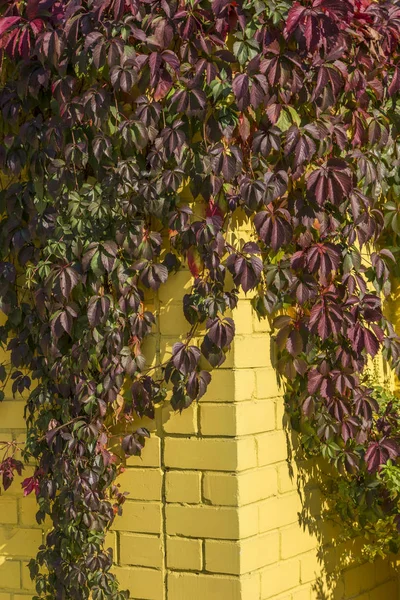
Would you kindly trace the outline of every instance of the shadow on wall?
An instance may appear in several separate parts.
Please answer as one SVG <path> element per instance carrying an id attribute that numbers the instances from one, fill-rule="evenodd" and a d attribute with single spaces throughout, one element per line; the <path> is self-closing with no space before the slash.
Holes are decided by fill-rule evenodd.
<path id="1" fill-rule="evenodd" d="M 399 558 L 393 555 L 391 559 L 377 559 L 373 562 L 368 561 L 362 551 L 364 543 L 361 537 L 347 539 L 345 535 L 346 531 L 338 513 L 337 518 L 327 517 L 327 511 L 334 517 L 328 496 L 323 493 L 330 478 L 335 479 L 336 469 L 321 457 L 305 459 L 300 447 L 298 434 L 291 426 L 289 414 L 285 412 L 283 419 L 283 426 L 286 436 L 288 474 L 300 498 L 301 511 L 298 515 L 299 525 L 303 532 L 310 535 L 316 540 L 316 560 L 313 574 L 312 593 L 312 600 L 400 600 Z M 275 369 L 278 385 L 282 392 L 282 403 L 285 395 L 285 380 L 277 371 L 277 348 L 272 336 L 270 342 L 270 353 L 272 365 Z M 386 371 L 384 360 L 377 366 L 374 362 L 371 366 L 378 381 L 383 376 L 387 382 L 389 375 Z M 397 322 L 399 322 L 400 311 L 397 311 Z"/>
<path id="2" fill-rule="evenodd" d="M 297 433 L 291 429 L 287 414 L 284 422 L 288 449 L 288 468 L 290 476 L 296 486 L 301 502 L 302 509 L 298 516 L 301 529 L 316 538 L 317 545 L 316 552 L 318 567 L 312 587 L 312 600 L 399 600 L 398 571 L 396 567 L 396 556 L 391 559 L 377 559 L 370 563 L 362 553 L 363 538 L 345 539 L 345 529 L 341 526 L 339 514 L 337 522 L 325 516 L 325 511 L 329 509 L 328 502 L 322 491 L 330 475 L 334 473 L 333 468 L 322 458 L 301 460 Z"/>

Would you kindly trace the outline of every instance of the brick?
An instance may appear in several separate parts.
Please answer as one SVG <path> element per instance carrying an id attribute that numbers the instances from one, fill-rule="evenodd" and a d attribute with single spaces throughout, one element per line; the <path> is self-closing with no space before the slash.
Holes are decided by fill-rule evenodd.
<path id="1" fill-rule="evenodd" d="M 317 549 L 314 550 L 299 556 L 300 563 L 301 583 L 304 584 L 309 583 L 321 578 L 323 570 L 326 573 L 325 564 L 325 559 L 322 567 L 321 562 Z M 294 541 L 294 550 L 296 547 Z M 300 554 L 301 550 L 300 551 L 295 554 Z M 302 531 L 298 525 L 296 526 Z M 324 552 L 324 560 L 325 558 L 325 550 Z"/>
<path id="2" fill-rule="evenodd" d="M 30 573 L 27 562 L 22 562 L 21 565 L 22 582 L 22 586 L 23 590 L 28 590 L 33 592 L 35 590 L 35 586 L 33 581 L 31 580 Z"/>
<path id="3" fill-rule="evenodd" d="M 238 463 L 237 470 L 241 471 L 256 467 L 257 463 L 257 446 L 253 435 L 248 437 L 237 439 L 237 447 Z"/>
<path id="4" fill-rule="evenodd" d="M 239 518 L 238 511 L 230 507 L 217 507 L 202 505 L 201 506 L 193 505 L 184 506 L 178 505 L 167 505 L 166 510 L 166 521 L 167 533 L 170 535 L 183 535 L 188 537 L 207 538 L 211 537 L 223 539 L 239 539 Z"/>
<path id="5" fill-rule="evenodd" d="M 34 526 L 39 527 L 36 519 L 36 515 L 38 510 L 38 505 L 36 501 L 36 498 L 32 496 L 22 497 L 18 498 L 18 513 L 19 525 L 30 527 Z M 49 516 L 46 516 L 44 522 L 40 524 L 40 528 L 45 530 L 51 528 L 51 521 Z"/>
<path id="6" fill-rule="evenodd" d="M 132 598 L 133 597 L 139 598 L 142 600 L 162 600 L 163 596 L 163 576 L 160 570 L 138 567 L 114 567 L 113 570 L 117 576 L 120 584 L 120 589 L 129 589 Z"/>
<path id="7" fill-rule="evenodd" d="M 250 536 L 256 535 L 259 531 L 259 508 L 257 503 L 253 503 L 239 508 L 238 512 L 239 518 L 239 523 L 240 539 L 246 538 Z"/>
<path id="8" fill-rule="evenodd" d="M 284 431 L 273 431 L 255 436 L 257 451 L 258 466 L 265 466 L 286 460 L 288 453 L 286 437 Z"/>
<path id="9" fill-rule="evenodd" d="M 240 580 L 241 588 L 241 600 L 249 599 L 253 599 L 258 600 L 261 594 L 261 589 L 260 572 L 256 571 L 256 572 L 241 576 Z"/>
<path id="10" fill-rule="evenodd" d="M 256 462 L 256 448 L 253 438 L 244 438 L 239 440 L 229 439 L 210 439 L 188 438 L 167 438 L 165 441 L 165 466 L 184 469 L 203 469 L 219 471 L 226 471 L 243 470 L 255 466 Z"/>
<path id="11" fill-rule="evenodd" d="M 315 535 L 310 534 L 308 530 L 300 527 L 298 523 L 295 524 L 280 530 L 281 544 L 281 555 L 282 559 L 285 559 L 293 557 L 297 555 L 305 553 L 317 547 L 318 541 Z"/>
<path id="12" fill-rule="evenodd" d="M 339 524 L 335 523 L 330 519 L 319 518 L 314 520 L 315 527 L 318 528 L 318 535 L 321 536 L 321 539 L 325 539 L 329 542 L 340 539 L 339 535 L 343 532 Z M 347 543 L 338 543 L 336 546 L 337 559 L 343 569 L 345 561 L 349 567 L 354 564 L 354 560 L 359 558 L 361 554 L 352 554 Z"/>
<path id="13" fill-rule="evenodd" d="M 11 600 L 11 595 L 7 593 L 0 593 L 0 600 Z M 27 596 L 14 595 L 14 600 L 19 600 L 22 598 L 24 599 L 22 600 L 27 600 Z"/>
<path id="14" fill-rule="evenodd" d="M 338 564 L 342 564 L 340 562 L 341 559 L 337 560 L 337 554 L 335 546 L 328 545 L 324 547 L 323 554 L 323 569 L 326 574 L 331 575 L 337 573 Z M 318 565 L 318 573 L 321 569 L 321 563 L 319 560 Z M 316 531 L 318 531 L 318 524 L 316 527 Z"/>
<path id="15" fill-rule="evenodd" d="M 251 400 L 256 398 L 256 387 L 255 376 L 256 370 L 252 369 L 238 369 L 234 371 L 235 399 L 238 402 Z"/>
<path id="16" fill-rule="evenodd" d="M 105 539 L 105 548 L 111 548 L 113 552 L 114 557 L 118 557 L 117 538 L 116 532 L 112 531 L 107 531 Z"/>
<path id="17" fill-rule="evenodd" d="M 7 589 L 14 589 L 19 590 L 21 584 L 21 580 L 20 563 L 16 561 L 6 560 L 3 562 L 0 561 L 0 584 L 2 588 Z"/>
<path id="18" fill-rule="evenodd" d="M 235 399 L 235 383 L 234 372 L 230 369 L 220 369 L 213 372 L 211 381 L 203 398 L 201 399 L 200 404 L 204 402 L 210 402 L 214 401 L 219 402 L 233 402 Z"/>
<path id="19" fill-rule="evenodd" d="M 241 559 L 240 561 L 242 547 L 240 541 L 238 541 L 205 540 L 205 566 L 206 570 L 214 573 L 231 574 L 239 575 L 241 572 Z"/>
<path id="20" fill-rule="evenodd" d="M 130 565 L 146 567 L 154 567 L 161 568 L 163 562 L 161 541 L 158 536 L 140 535 L 132 535 L 120 533 L 119 552 L 120 563 L 123 565 Z"/>
<path id="21" fill-rule="evenodd" d="M 160 306 L 158 321 L 161 335 L 169 335 L 178 337 L 181 336 L 185 336 L 190 330 L 191 326 L 186 319 L 183 312 L 182 303 L 178 304 L 174 303 L 161 303 Z"/>
<path id="22" fill-rule="evenodd" d="M 204 469 L 211 468 L 215 470 L 235 470 L 237 466 L 237 462 L 236 445 L 235 440 L 224 440 L 214 439 L 206 440 L 195 438 L 186 438 L 184 439 L 170 438 L 165 439 L 165 463 L 167 467 L 177 467 L 183 469 L 188 469 L 193 468 Z"/>
<path id="23" fill-rule="evenodd" d="M 292 600 L 310 600 L 311 596 L 311 587 L 309 586 L 304 587 L 304 586 L 300 588 L 293 591 L 291 596 Z M 361 600 L 363 599 L 359 599 L 357 600 Z"/>
<path id="24" fill-rule="evenodd" d="M 196 434 L 198 430 L 197 423 L 197 403 L 193 403 L 192 405 L 180 413 L 179 411 L 175 412 L 169 404 L 161 408 L 161 414 L 163 429 L 166 433 L 177 434 Z"/>
<path id="25" fill-rule="evenodd" d="M 18 498 L 18 504 L 19 524 L 21 525 L 30 527 L 34 525 L 34 526 L 38 527 L 36 519 L 36 514 L 38 510 L 38 505 L 34 496 L 27 496 Z M 41 526 L 43 528 L 49 527 L 51 522 L 47 516 L 43 525 L 42 523 Z"/>
<path id="26" fill-rule="evenodd" d="M 292 600 L 292 596 L 291 591 L 281 594 L 273 596 L 273 600 Z M 270 600 L 263 597 L 262 596 L 262 600 Z M 326 600 L 325 596 L 324 599 L 325 600 Z M 319 598 L 317 599 L 319 600 Z"/>
<path id="27" fill-rule="evenodd" d="M 350 568 L 359 564 L 359 560 L 362 555 L 363 543 L 362 538 L 356 538 L 336 545 L 336 561 L 340 564 L 342 571 L 346 568 Z M 328 539 L 337 539 L 341 532 L 341 529 L 339 524 L 334 523 L 330 520 L 321 519 L 318 523 L 319 531 Z"/>
<path id="28" fill-rule="evenodd" d="M 18 507 L 16 498 L 11 497 L 7 496 L 0 496 L 0 525 L 6 524 L 13 525 L 17 524 L 18 520 Z"/>
<path id="29" fill-rule="evenodd" d="M 394 580 L 386 583 L 385 584 L 375 588 L 374 590 L 370 592 L 369 596 L 370 600 L 397 600 L 398 589 L 397 582 Z"/>
<path id="30" fill-rule="evenodd" d="M 275 426 L 276 430 L 284 430 L 290 427 L 290 419 L 288 413 L 286 412 L 284 403 L 282 398 L 278 397 L 279 398 L 274 399 L 275 411 Z"/>
<path id="31" fill-rule="evenodd" d="M 23 415 L 24 410 L 25 406 L 25 402 L 17 400 L 13 400 L 12 402 L 3 402 L 1 405 L 1 425 L 2 429 L 26 429 L 26 424 Z M 3 439 L 1 435 L 0 437 L 3 442 Z"/>
<path id="32" fill-rule="evenodd" d="M 241 573 L 246 573 L 277 562 L 279 558 L 279 535 L 277 531 L 273 531 L 273 532 L 252 537 L 242 541 L 241 544 Z"/>
<path id="33" fill-rule="evenodd" d="M 235 336 L 234 347 L 234 363 L 236 368 L 253 368 L 270 366 L 270 355 L 269 348 L 270 342 L 267 336 L 260 334 L 254 334 L 251 336 Z"/>
<path id="34" fill-rule="evenodd" d="M 166 502 L 199 503 L 201 500 L 201 473 L 194 471 L 168 471 L 166 474 Z"/>
<path id="35" fill-rule="evenodd" d="M 235 436 L 237 431 L 237 405 L 232 403 L 230 404 L 208 404 L 202 403 L 200 407 L 200 424 L 201 434 L 204 436 Z"/>
<path id="36" fill-rule="evenodd" d="M 143 450 L 141 457 L 137 456 L 132 456 L 127 459 L 127 466 L 152 467 L 161 467 L 160 450 L 160 438 L 155 435 L 151 435 L 150 439 L 146 440 L 145 448 Z"/>
<path id="37" fill-rule="evenodd" d="M 154 367 L 160 362 L 159 358 L 158 349 L 158 336 L 154 335 L 155 334 L 151 334 L 145 337 L 142 343 L 141 348 L 146 360 L 146 365 L 149 369 L 149 367 Z"/>
<path id="38" fill-rule="evenodd" d="M 158 293 L 158 297 L 161 305 L 170 304 L 172 296 L 175 304 L 181 304 L 184 295 L 190 291 L 193 283 L 193 278 L 189 271 L 181 270 L 169 276 L 168 281 L 159 288 Z"/>
<path id="39" fill-rule="evenodd" d="M 366 564 L 359 566 L 344 572 L 344 579 L 345 593 L 350 598 L 361 592 L 369 590 L 375 585 L 375 573 L 374 566 L 368 562 Z"/>
<path id="40" fill-rule="evenodd" d="M 278 385 L 277 374 L 275 370 L 270 367 L 266 368 L 258 369 L 256 371 L 256 395 L 258 399 L 263 399 L 281 397 L 283 393 L 283 388 Z"/>
<path id="41" fill-rule="evenodd" d="M 217 573 L 234 574 L 245 574 L 278 561 L 279 559 L 279 536 L 278 532 L 273 532 L 269 534 L 254 536 L 244 540 L 238 541 L 205 540 L 205 550 L 206 570 Z"/>
<path id="42" fill-rule="evenodd" d="M 246 334 L 251 336 L 253 332 L 253 312 L 251 302 L 248 300 L 240 300 L 237 306 L 233 312 L 232 316 L 235 322 L 235 327 L 236 335 L 241 335 Z"/>
<path id="43" fill-rule="evenodd" d="M 264 401 L 243 402 L 238 405 L 237 412 L 237 435 L 246 435 L 273 430 L 275 426 L 275 406 L 273 402 L 269 400 Z"/>
<path id="44" fill-rule="evenodd" d="M 375 580 L 378 585 L 390 579 L 394 576 L 396 576 L 396 570 L 386 558 L 386 560 L 378 558 L 374 561 L 375 576 Z"/>
<path id="45" fill-rule="evenodd" d="M 224 365 L 225 369 L 232 370 L 233 370 L 235 366 L 234 361 L 234 356 L 233 347 L 232 345 L 231 349 L 226 352 L 225 357 Z M 207 367 L 208 363 L 204 360 L 203 364 Z M 201 343 L 201 340 L 199 340 L 197 345 L 200 347 Z"/>
<path id="46" fill-rule="evenodd" d="M 277 494 L 278 488 L 276 466 L 267 466 L 269 467 L 258 468 L 238 474 L 239 505 L 243 505 L 265 499 Z"/>
<path id="47" fill-rule="evenodd" d="M 167 567 L 170 569 L 188 570 L 202 571 L 202 541 L 199 539 L 192 539 L 180 537 L 167 537 L 166 549 Z"/>
<path id="48" fill-rule="evenodd" d="M 3 555 L 15 557 L 31 557 L 36 556 L 39 546 L 42 542 L 42 531 L 38 529 L 23 529 L 0 527 L 0 555 Z"/>
<path id="49" fill-rule="evenodd" d="M 19 521 L 20 525 L 31 526 L 36 523 L 36 514 L 38 510 L 38 505 L 35 497 L 31 496 L 27 496 L 25 497 L 18 498 L 17 504 L 18 504 Z"/>
<path id="50" fill-rule="evenodd" d="M 285 462 L 277 466 L 278 484 L 278 489 L 281 494 L 297 490 L 297 481 L 298 473 L 297 466 L 295 462 L 291 462 L 285 461 Z"/>
<path id="51" fill-rule="evenodd" d="M 241 506 L 267 498 L 277 493 L 277 476 L 275 468 L 270 466 L 259 469 L 255 469 L 236 474 L 220 473 L 208 472 L 204 474 L 203 485 L 203 490 L 204 498 L 217 505 L 222 505 Z"/>
<path id="52" fill-rule="evenodd" d="M 269 321 L 267 318 L 263 318 L 259 319 L 255 311 L 253 309 L 252 321 L 253 327 L 253 331 L 256 333 L 270 333 L 271 329 Z"/>
<path id="53" fill-rule="evenodd" d="M 276 497 L 272 497 L 260 503 L 259 507 L 260 521 L 260 532 L 264 532 L 298 522 L 298 514 L 301 510 L 301 502 L 297 493 Z"/>
<path id="54" fill-rule="evenodd" d="M 291 433 L 291 438 L 290 440 L 293 451 L 295 453 L 301 449 L 301 442 L 300 433 L 294 430 Z M 322 469 L 322 472 L 318 464 L 314 464 L 312 469 L 313 473 L 309 479 L 310 484 L 319 482 L 316 478 L 317 472 L 319 476 L 324 476 L 327 470 Z M 288 421 L 288 425 L 290 425 L 290 421 Z"/>
<path id="55" fill-rule="evenodd" d="M 124 504 L 122 516 L 117 518 L 114 522 L 113 529 L 119 531 L 123 531 L 143 533 L 153 533 L 158 534 L 161 529 L 161 507 L 160 503 L 150 502 L 143 502 L 129 501 L 129 500 Z"/>
<path id="56" fill-rule="evenodd" d="M 318 600 L 322 599 L 327 600 L 359 600 L 359 597 L 349 599 L 345 594 L 343 582 L 340 577 L 340 573 L 336 573 L 332 578 L 327 578 L 324 574 L 311 584 L 312 590 L 312 595 L 311 600 Z M 334 594 L 332 597 L 332 591 Z"/>
<path id="57" fill-rule="evenodd" d="M 318 518 L 320 516 L 324 509 L 328 508 L 329 504 L 326 498 L 324 498 L 322 494 L 320 489 L 315 488 L 311 489 L 305 489 L 304 493 L 307 504 L 307 509 L 309 512 L 310 516 Z"/>
<path id="58" fill-rule="evenodd" d="M 298 587 L 300 581 L 299 564 L 298 560 L 294 559 L 287 561 L 282 561 L 267 568 L 261 572 L 261 598 L 265 600 L 272 598 L 283 592 L 287 592 L 293 588 Z"/>
<path id="59" fill-rule="evenodd" d="M 216 505 L 220 505 L 237 506 L 239 502 L 239 479 L 237 474 L 229 473 L 205 472 L 203 478 L 203 494 L 205 499 Z"/>
<path id="60" fill-rule="evenodd" d="M 232 404 L 207 404 L 203 403 L 200 408 L 200 413 L 201 433 L 206 436 L 219 435 L 226 436 L 247 435 L 255 433 L 263 432 L 274 429 L 275 425 L 275 407 L 273 402 L 269 401 L 262 402 L 243 402 Z"/>
<path id="61" fill-rule="evenodd" d="M 129 468 L 119 477 L 118 481 L 121 485 L 121 489 L 129 494 L 128 498 L 138 500 L 161 500 L 162 480 L 162 473 L 160 469 L 144 468 L 137 468 L 133 469 Z M 145 447 L 144 452 L 147 451 Z"/>
<path id="62" fill-rule="evenodd" d="M 219 577 L 211 575 L 202 574 L 182 573 L 173 572 L 168 575 L 168 600 L 235 600 L 241 600 L 240 585 L 240 580 L 236 577 Z"/>
<path id="63" fill-rule="evenodd" d="M 251 369 L 239 369 L 237 370 L 224 368 L 212 371 L 212 379 L 207 389 L 206 393 L 200 401 L 200 405 L 204 402 L 237 402 L 254 399 L 255 395 L 255 370 Z"/>

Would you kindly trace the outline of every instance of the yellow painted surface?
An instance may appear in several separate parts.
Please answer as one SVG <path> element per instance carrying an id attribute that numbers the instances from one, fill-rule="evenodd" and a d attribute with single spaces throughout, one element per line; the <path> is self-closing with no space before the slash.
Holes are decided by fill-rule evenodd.
<path id="1" fill-rule="evenodd" d="M 153 434 L 141 457 L 128 459 L 126 472 L 121 477 L 121 487 L 129 492 L 123 516 L 117 519 L 107 541 L 113 549 L 121 585 L 129 588 L 134 600 L 398 600 L 397 576 L 388 562 L 380 561 L 375 564 L 355 564 L 358 547 L 335 546 L 336 529 L 319 519 L 320 496 L 311 481 L 302 482 L 297 465 L 288 463 L 288 444 L 292 437 L 284 427 L 283 404 L 275 373 L 271 365 L 268 322 L 259 323 L 252 310 L 249 298 L 242 296 L 235 317 L 238 333 L 228 360 L 214 375 L 206 397 L 181 415 L 173 413 L 169 407 L 159 408 L 152 426 Z M 42 540 L 42 530 L 34 521 L 34 498 L 23 498 L 18 481 L 0 500 L 0 600 L 20 600 L 32 598 L 33 593 L 26 564 Z M 148 349 L 156 363 L 167 354 L 173 342 L 188 329 L 181 315 L 180 296 L 190 288 L 190 275 L 183 271 L 171 278 L 171 282 L 161 290 L 156 304 L 159 322 Z M 0 405 L 0 440 L 23 435 L 22 404 L 9 398 Z"/>

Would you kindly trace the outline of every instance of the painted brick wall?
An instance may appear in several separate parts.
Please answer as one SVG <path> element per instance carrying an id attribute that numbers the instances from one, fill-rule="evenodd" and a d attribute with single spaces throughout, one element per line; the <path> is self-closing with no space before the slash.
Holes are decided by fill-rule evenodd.
<path id="1" fill-rule="evenodd" d="M 200 403 L 177 415 L 166 407 L 158 409 L 154 423 L 144 422 L 154 432 L 141 458 L 130 458 L 120 486 L 129 492 L 123 515 L 109 534 L 109 543 L 114 549 L 117 572 L 122 586 L 130 589 L 135 600 L 399 600 L 396 574 L 387 561 L 355 566 L 354 561 L 359 554 L 358 544 L 335 546 L 336 532 L 330 523 L 323 523 L 319 517 L 321 502 L 316 482 L 322 472 L 318 463 L 297 466 L 288 460 L 292 439 L 285 427 L 283 404 L 270 358 L 270 345 L 267 322 L 259 323 L 252 311 L 250 300 L 242 296 L 235 316 L 237 334 L 233 349 L 223 367 L 214 373 L 210 389 Z M 35 499 L 21 497 L 19 482 L 0 498 L 0 600 L 25 600 L 33 595 L 26 564 L 41 542 L 43 530 L 34 524 Z M 190 285 L 189 274 L 183 271 L 175 276 L 154 302 L 159 315 L 158 325 L 147 345 L 147 354 L 155 364 L 165 359 L 178 336 L 188 329 L 181 310 L 181 298 Z M 0 406 L 0 440 L 24 437 L 23 401 L 12 400 L 10 395 Z"/>

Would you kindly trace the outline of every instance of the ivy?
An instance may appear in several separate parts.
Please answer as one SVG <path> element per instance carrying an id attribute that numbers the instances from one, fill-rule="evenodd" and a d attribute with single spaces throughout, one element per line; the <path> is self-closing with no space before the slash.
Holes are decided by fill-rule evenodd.
<path id="1" fill-rule="evenodd" d="M 0 329 L 1 346 L 10 352 L 11 368 L 3 364 L 0 377 L 17 394 L 30 390 L 26 405 L 27 445 L 22 458 L 36 460 L 36 472 L 22 484 L 26 493 L 36 492 L 39 524 L 49 515 L 53 525 L 30 568 L 36 587 L 36 598 L 121 599 L 126 597 L 111 572 L 112 552 L 104 547 L 105 535 L 126 499 L 115 483 L 120 464 L 113 431 L 121 430 L 121 453 L 139 456 L 149 432 L 137 426 L 137 417 L 151 417 L 170 389 L 172 406 L 180 411 L 204 395 L 215 367 L 222 365 L 235 337 L 234 321 L 228 316 L 237 304 L 239 291 L 251 292 L 256 313 L 272 319 L 278 351 L 276 369 L 286 380 L 285 402 L 306 453 L 322 455 L 339 470 L 343 482 L 360 490 L 363 481 L 381 482 L 372 488 L 373 504 L 390 523 L 397 509 L 393 498 L 400 451 L 398 409 L 383 410 L 366 378 L 368 362 L 380 353 L 400 372 L 400 342 L 382 311 L 382 297 L 390 295 L 390 275 L 397 268 L 399 123 L 398 118 L 400 6 L 397 0 L 306 0 L 299 2 L 260 0 L 22 0 L 0 4 L 1 87 L 0 298 L 7 321 Z M 173 277 L 182 264 L 188 264 L 194 284 L 182 301 L 189 335 L 175 344 L 166 364 L 148 367 L 142 348 L 157 319 L 145 299 Z M 14 443 L 5 445 L 0 471 L 5 489 L 23 466 Z M 231 235 L 238 214 L 252 224 L 251 240 L 240 240 Z"/>

